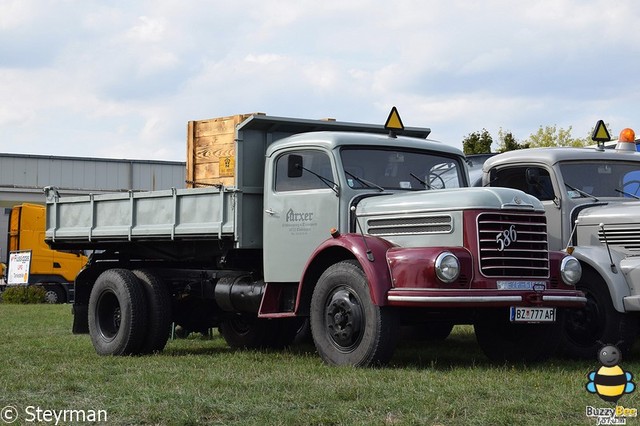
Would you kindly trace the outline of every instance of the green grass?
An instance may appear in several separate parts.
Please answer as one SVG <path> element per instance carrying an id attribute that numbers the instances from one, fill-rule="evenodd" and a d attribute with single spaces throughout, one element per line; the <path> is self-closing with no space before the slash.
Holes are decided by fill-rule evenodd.
<path id="1" fill-rule="evenodd" d="M 495 365 L 488 362 L 477 346 L 471 327 L 457 327 L 447 341 L 429 344 L 405 342 L 400 345 L 389 367 L 373 369 L 325 367 L 311 346 L 303 345 L 279 352 L 236 351 L 228 348 L 219 336 L 171 340 L 162 354 L 139 357 L 101 357 L 95 354 L 88 335 L 72 335 L 70 329 L 72 318 L 69 305 L 0 305 L 0 408 L 9 405 L 16 407 L 24 420 L 26 407 L 56 410 L 106 410 L 109 424 L 154 424 L 345 425 L 536 425 L 544 424 L 595 425 L 597 419 L 585 417 L 585 406 L 613 407 L 584 390 L 588 372 L 600 367 L 597 361 L 571 361 L 556 359 L 537 365 Z M 629 359 L 622 362 L 624 369 L 640 376 L 640 351 L 637 346 Z M 622 396 L 619 405 L 640 407 L 639 392 Z M 640 419 L 628 419 L 628 425 Z"/>

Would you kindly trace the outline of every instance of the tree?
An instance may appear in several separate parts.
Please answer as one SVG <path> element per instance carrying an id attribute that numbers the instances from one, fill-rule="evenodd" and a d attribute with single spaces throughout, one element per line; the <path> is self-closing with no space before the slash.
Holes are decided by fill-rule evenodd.
<path id="1" fill-rule="evenodd" d="M 478 154 L 491 153 L 491 147 L 493 140 L 491 136 L 487 130 L 483 128 L 482 132 L 473 132 L 463 139 L 463 151 L 465 155 Z"/>
<path id="2" fill-rule="evenodd" d="M 572 125 L 567 129 L 558 128 L 556 125 L 544 127 L 540 126 L 537 132 L 530 135 L 528 140 L 526 142 L 532 147 L 552 147 L 556 146 L 571 147 L 580 147 L 588 145 L 590 143 L 586 138 L 582 139 L 578 138 L 572 138 L 571 135 Z"/>
<path id="3" fill-rule="evenodd" d="M 510 131 L 504 131 L 500 127 L 498 134 L 499 143 L 498 152 L 500 153 L 508 151 L 526 148 L 530 148 L 528 143 L 519 144 L 513 135 Z"/>

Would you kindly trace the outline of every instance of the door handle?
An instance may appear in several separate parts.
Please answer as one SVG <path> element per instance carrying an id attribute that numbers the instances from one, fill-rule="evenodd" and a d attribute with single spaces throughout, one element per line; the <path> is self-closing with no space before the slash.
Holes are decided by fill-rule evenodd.
<path id="1" fill-rule="evenodd" d="M 270 215 L 273 216 L 276 212 L 271 209 L 265 209 L 265 212 Z"/>

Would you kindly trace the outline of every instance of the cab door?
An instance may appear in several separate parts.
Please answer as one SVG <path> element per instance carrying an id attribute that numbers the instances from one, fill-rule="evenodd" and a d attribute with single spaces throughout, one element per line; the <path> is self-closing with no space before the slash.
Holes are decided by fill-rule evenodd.
<path id="1" fill-rule="evenodd" d="M 265 282 L 299 282 L 305 264 L 316 247 L 330 236 L 330 228 L 338 228 L 339 206 L 334 166 L 328 153 L 318 149 L 299 149 L 277 154 L 267 171 L 265 178 L 271 185 L 265 185 L 263 241 L 264 276 Z"/>

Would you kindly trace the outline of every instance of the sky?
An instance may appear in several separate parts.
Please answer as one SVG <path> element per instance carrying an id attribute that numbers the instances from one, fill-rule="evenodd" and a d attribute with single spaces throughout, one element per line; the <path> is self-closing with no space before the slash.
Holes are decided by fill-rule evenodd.
<path id="1" fill-rule="evenodd" d="M 551 0 L 520 2 L 509 0 L 352 0 L 280 0 L 188 1 L 0 0 L 0 153 L 185 161 L 187 121 L 258 112 L 274 116 L 384 124 L 392 106 L 396 106 L 405 126 L 431 128 L 431 138 L 461 149 L 464 137 L 487 128 L 497 145 L 498 130 L 509 131 L 520 142 L 543 126 L 571 127 L 573 137 L 586 137 L 601 118 L 614 136 L 624 127 L 640 128 L 640 57 L 640 3 L 636 0 Z"/>

